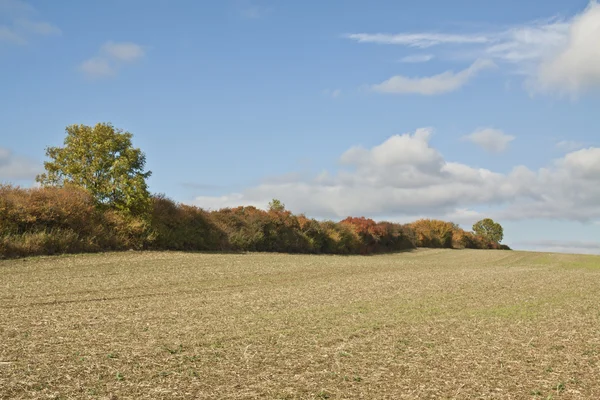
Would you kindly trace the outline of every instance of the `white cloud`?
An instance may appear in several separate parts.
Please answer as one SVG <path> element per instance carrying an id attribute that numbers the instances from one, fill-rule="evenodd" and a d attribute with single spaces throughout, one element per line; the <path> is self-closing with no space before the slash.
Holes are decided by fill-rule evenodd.
<path id="1" fill-rule="evenodd" d="M 569 19 L 556 17 L 498 29 L 478 32 L 456 34 L 451 32 L 409 32 L 397 34 L 375 34 L 361 33 L 346 35 L 347 38 L 360 42 L 384 44 L 433 49 L 443 47 L 445 50 L 434 56 L 454 60 L 490 59 L 504 67 L 509 73 L 526 76 L 525 85 L 533 92 L 568 94 L 574 97 L 587 91 L 600 88 L 600 9 L 597 0 L 592 0 L 584 11 Z"/>
<path id="2" fill-rule="evenodd" d="M 16 156 L 8 149 L 0 147 L 0 183 L 5 182 L 11 182 L 17 180 L 33 180 L 37 174 L 41 173 L 41 165 L 24 157 Z"/>
<path id="3" fill-rule="evenodd" d="M 371 88 L 378 92 L 386 93 L 409 94 L 434 95 L 446 93 L 454 91 L 465 85 L 469 80 L 475 76 L 481 71 L 494 66 L 493 62 L 486 60 L 476 60 L 473 64 L 466 69 L 456 73 L 452 71 L 447 71 L 440 74 L 428 77 L 419 77 L 413 78 L 400 75 L 394 76 L 379 84 L 372 85 Z"/>
<path id="4" fill-rule="evenodd" d="M 431 54 L 412 54 L 414 55 L 410 55 L 403 57 L 400 61 L 400 62 L 405 63 L 420 63 L 427 62 L 433 59 L 435 56 Z"/>
<path id="5" fill-rule="evenodd" d="M 490 44 L 483 49 L 484 54 L 490 58 L 509 63 L 518 64 L 526 64 L 522 66 L 525 70 L 531 68 L 527 64 L 532 62 L 535 64 L 566 42 L 566 36 L 568 32 L 569 24 L 566 22 L 558 20 L 552 20 L 548 21 L 533 21 L 529 25 L 512 27 L 504 31 L 497 32 L 492 35 L 494 39 Z"/>
<path id="6" fill-rule="evenodd" d="M 419 169 L 427 169 L 432 166 L 436 171 L 440 168 L 443 158 L 437 151 L 429 146 L 428 142 L 430 137 L 433 132 L 431 128 L 422 128 L 417 130 L 413 135 L 394 135 L 381 144 L 370 149 L 366 149 L 360 146 L 353 147 L 341 155 L 340 160 L 343 164 L 360 166 L 364 168 L 395 167 L 393 166 L 412 167 Z"/>
<path id="7" fill-rule="evenodd" d="M 35 8 L 25 2 L 17 0 L 0 0 L 0 15 L 6 16 L 6 25 L 0 25 L 0 42 L 22 45 L 27 44 L 33 37 L 38 36 L 60 35 L 62 33 L 59 28 L 47 22 L 33 20 L 31 15 L 35 14 Z"/>
<path id="8" fill-rule="evenodd" d="M 463 139 L 471 142 L 481 147 L 486 151 L 498 153 L 506 150 L 510 142 L 514 140 L 516 137 L 506 134 L 501 130 L 490 128 L 482 128 L 484 129 L 479 129 L 472 133 L 463 137 Z"/>
<path id="9" fill-rule="evenodd" d="M 600 177 L 600 148 L 589 147 L 591 148 L 578 150 L 567 154 L 560 162 L 562 166 L 573 174 L 579 177 L 586 177 L 592 179 L 596 179 Z"/>
<path id="10" fill-rule="evenodd" d="M 592 89 L 600 89 L 600 4 L 594 1 L 589 4 L 585 12 L 574 18 L 569 28 L 567 44 L 561 48 L 561 51 L 541 63 L 537 83 L 541 90 L 555 91 L 572 95 L 576 95 Z"/>
<path id="11" fill-rule="evenodd" d="M 543 219 L 564 219 L 578 221 L 600 221 L 600 148 L 591 148 L 569 153 L 546 167 L 535 170 L 516 165 L 510 173 L 500 173 L 446 160 L 441 153 L 430 145 L 431 129 L 420 129 L 412 134 L 397 135 L 372 148 L 353 147 L 340 156 L 341 168 L 336 172 L 325 171 L 311 178 L 271 180 L 237 193 L 217 197 L 205 196 L 196 198 L 194 202 L 198 206 L 214 209 L 228 206 L 253 205 L 264 208 L 272 198 L 280 198 L 293 212 L 304 212 L 314 217 L 341 218 L 349 215 L 394 218 L 422 216 L 438 217 L 469 224 L 480 216 L 477 210 L 483 208 L 491 210 L 485 214 L 500 220 Z"/>
<path id="12" fill-rule="evenodd" d="M 83 62 L 78 68 L 87 76 L 93 78 L 107 77 L 114 76 L 117 72 L 115 67 L 111 66 L 109 60 L 99 57 L 94 57 Z"/>
<path id="13" fill-rule="evenodd" d="M 139 60 L 144 57 L 145 51 L 143 47 L 137 44 L 129 42 L 124 42 L 118 43 L 110 41 L 102 45 L 97 55 L 81 63 L 78 68 L 81 72 L 89 78 L 103 78 L 115 76 L 124 65 L 131 64 Z"/>
<path id="14" fill-rule="evenodd" d="M 567 42 L 570 23 L 562 20 L 552 19 L 533 21 L 526 25 L 514 26 L 494 31 L 480 32 L 468 34 L 436 33 L 423 32 L 419 33 L 407 33 L 395 35 L 367 34 L 359 34 L 347 35 L 347 37 L 361 42 L 365 42 L 425 48 L 453 45 L 452 52 L 462 58 L 487 58 L 503 62 L 514 63 L 520 63 L 533 60 L 539 60 L 555 51 Z"/>
<path id="15" fill-rule="evenodd" d="M 101 46 L 101 53 L 107 57 L 116 60 L 126 62 L 132 62 L 137 60 L 143 57 L 145 53 L 144 49 L 139 45 L 130 42 L 116 43 L 110 41 Z"/>
<path id="16" fill-rule="evenodd" d="M 346 35 L 347 38 L 354 40 L 360 43 L 370 43 L 385 44 L 402 45 L 420 48 L 426 48 L 442 44 L 461 44 L 486 43 L 490 41 L 486 36 L 480 35 L 443 34 L 437 33 L 411 33 L 389 34 L 375 33 L 377 34 L 359 33 Z"/>

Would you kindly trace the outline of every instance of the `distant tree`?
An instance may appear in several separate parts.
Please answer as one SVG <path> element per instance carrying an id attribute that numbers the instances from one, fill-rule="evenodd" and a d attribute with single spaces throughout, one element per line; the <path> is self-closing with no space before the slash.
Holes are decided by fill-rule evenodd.
<path id="1" fill-rule="evenodd" d="M 476 222 L 473 226 L 473 230 L 476 234 L 494 242 L 499 243 L 503 240 L 503 230 L 502 226 L 498 223 L 489 218 L 487 218 Z"/>
<path id="2" fill-rule="evenodd" d="M 269 211 L 271 211 L 280 212 L 285 211 L 285 203 L 284 205 L 281 201 L 277 199 L 273 199 L 269 204 Z"/>
<path id="3" fill-rule="evenodd" d="M 44 163 L 46 172 L 37 176 L 36 181 L 45 186 L 57 186 L 74 185 L 84 188 L 92 194 L 98 205 L 115 209 L 129 214 L 140 215 L 147 213 L 151 204 L 146 179 L 151 175 L 150 171 L 144 171 L 146 159 L 144 153 L 138 148 L 134 148 L 131 141 L 132 134 L 115 128 L 109 123 L 98 123 L 94 127 L 83 125 L 71 125 L 66 127 L 66 136 L 63 147 L 48 147 L 45 154 L 51 160 Z"/>

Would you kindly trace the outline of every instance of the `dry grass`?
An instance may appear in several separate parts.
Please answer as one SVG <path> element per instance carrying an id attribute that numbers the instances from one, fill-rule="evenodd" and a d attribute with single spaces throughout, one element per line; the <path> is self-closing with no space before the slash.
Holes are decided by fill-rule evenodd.
<path id="1" fill-rule="evenodd" d="M 40 258 L 0 262 L 0 397 L 4 399 L 222 399 L 326 399 L 450 399 L 600 399 L 600 257 L 490 251 L 421 250 L 402 254 L 360 257 L 254 254 L 224 255 L 146 252 Z"/>

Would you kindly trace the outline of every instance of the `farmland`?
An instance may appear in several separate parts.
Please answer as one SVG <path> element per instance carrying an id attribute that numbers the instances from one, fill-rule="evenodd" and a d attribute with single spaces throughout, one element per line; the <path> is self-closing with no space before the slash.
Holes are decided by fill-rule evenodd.
<path id="1" fill-rule="evenodd" d="M 480 250 L 421 250 L 373 256 L 327 256 L 254 253 L 218 254 L 167 252 L 129 252 L 32 258 L 0 261 L 0 398 L 13 399 L 252 399 L 412 399 L 416 398 L 501 399 L 591 399 L 600 397 L 600 257 L 592 256 Z"/>

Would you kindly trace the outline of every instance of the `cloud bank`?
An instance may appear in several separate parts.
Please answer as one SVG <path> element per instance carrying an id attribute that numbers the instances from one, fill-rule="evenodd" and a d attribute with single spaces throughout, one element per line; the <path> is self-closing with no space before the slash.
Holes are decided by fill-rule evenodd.
<path id="1" fill-rule="evenodd" d="M 336 218 L 351 216 L 393 217 L 398 218 L 422 216 L 456 219 L 469 223 L 479 217 L 478 208 L 492 209 L 485 214 L 503 220 L 517 220 L 534 218 L 585 221 L 600 221 L 600 148 L 592 147 L 571 152 L 536 171 L 517 164 L 509 173 L 501 173 L 456 162 L 446 160 L 441 153 L 430 144 L 432 129 L 424 128 L 411 133 L 393 136 L 377 146 L 366 148 L 359 146 L 350 148 L 339 157 L 340 169 L 334 172 L 326 171 L 308 179 L 276 179 L 248 188 L 240 193 L 232 193 L 221 196 L 199 196 L 192 202 L 201 207 L 212 209 L 242 205 L 253 205 L 264 208 L 272 198 L 280 198 L 293 212 L 303 212 L 315 217 Z"/>

